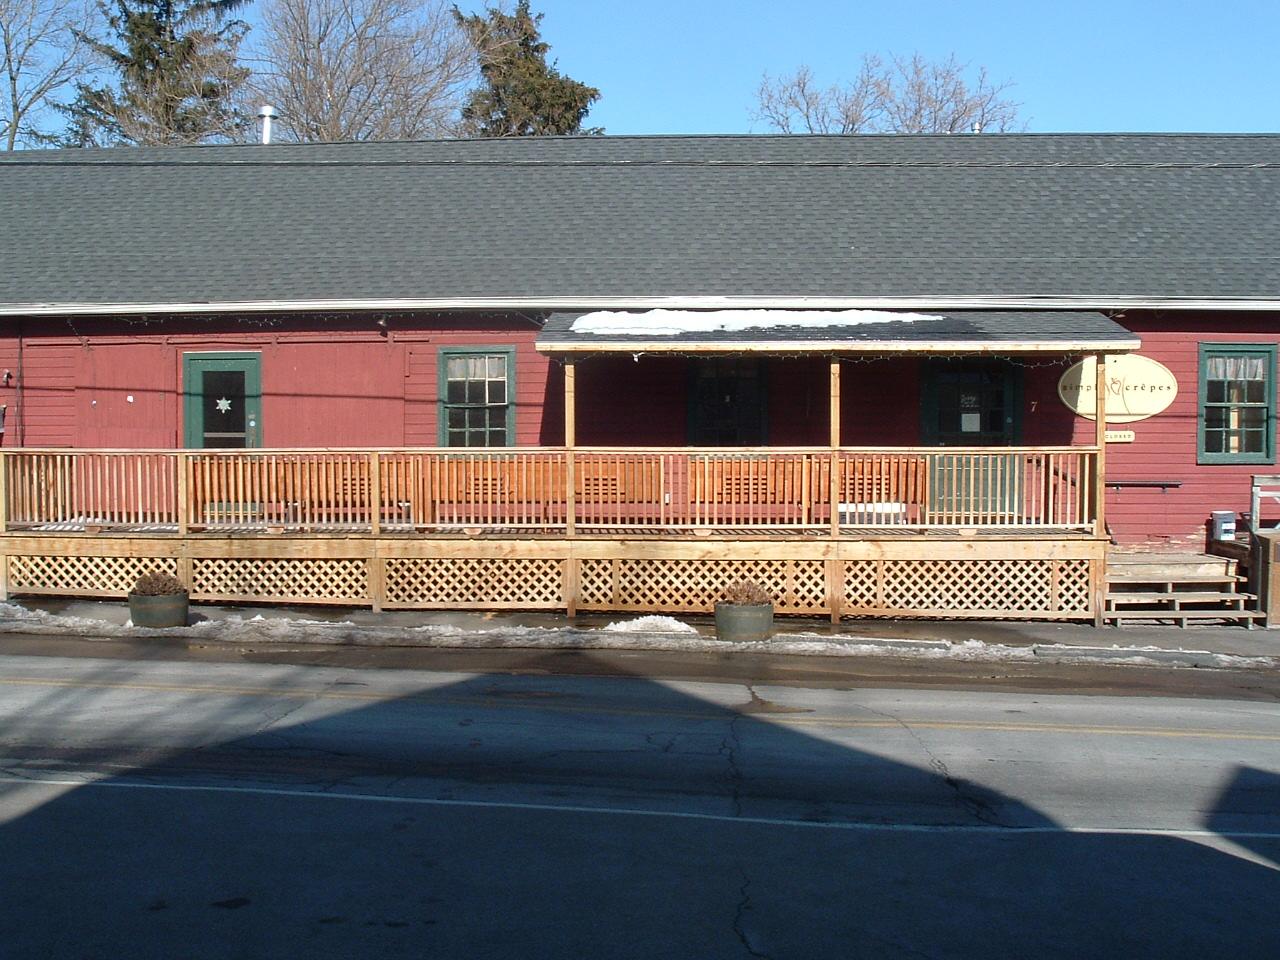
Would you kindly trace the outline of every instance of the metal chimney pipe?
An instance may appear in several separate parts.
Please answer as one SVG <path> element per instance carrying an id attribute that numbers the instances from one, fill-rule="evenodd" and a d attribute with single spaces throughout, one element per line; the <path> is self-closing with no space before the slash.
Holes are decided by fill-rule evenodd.
<path id="1" fill-rule="evenodd" d="M 261 143 L 265 145 L 271 142 L 272 119 L 277 115 L 275 109 L 269 105 L 263 105 L 260 109 L 257 115 L 262 122 L 262 130 Z"/>

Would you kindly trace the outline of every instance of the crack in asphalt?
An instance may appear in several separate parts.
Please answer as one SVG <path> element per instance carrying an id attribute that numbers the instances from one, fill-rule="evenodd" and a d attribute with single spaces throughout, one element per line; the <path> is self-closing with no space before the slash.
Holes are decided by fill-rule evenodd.
<path id="1" fill-rule="evenodd" d="M 725 757 L 727 766 L 727 778 L 731 791 L 732 810 L 735 817 L 742 816 L 742 791 L 744 780 L 738 761 L 737 753 L 741 746 L 738 726 L 744 715 L 735 711 L 729 721 L 727 737 L 722 738 L 718 753 Z M 758 699 L 752 685 L 746 684 L 753 701 Z"/>
<path id="2" fill-rule="evenodd" d="M 653 747 L 657 747 L 661 753 L 666 754 L 670 753 L 675 746 L 679 738 L 679 734 L 669 733 L 658 734 L 657 732 L 646 734 L 645 739 L 646 743 Z M 666 738 L 664 743 L 659 743 L 656 739 L 661 736 Z"/>
<path id="3" fill-rule="evenodd" d="M 905 721 L 893 714 L 878 710 L 861 703 L 860 708 L 874 715 L 890 721 L 902 728 L 915 742 L 924 754 L 929 767 L 952 791 L 957 804 L 981 823 L 999 827 L 1009 826 L 999 818 L 995 809 L 982 798 L 967 792 L 968 781 L 953 776 L 944 760 L 938 757 L 918 733 Z"/>
<path id="4" fill-rule="evenodd" d="M 743 920 L 746 914 L 753 907 L 750 892 L 751 881 L 745 870 L 740 870 L 743 882 L 739 888 L 739 899 L 736 905 L 732 926 L 733 931 L 749 956 L 766 960 L 770 960 L 770 955 L 760 951 L 752 944 L 743 926 Z"/>
<path id="5" fill-rule="evenodd" d="M 286 719 L 294 713 L 315 702 L 316 696 L 296 699 L 282 712 L 272 717 L 267 709 L 263 711 L 267 716 L 266 721 L 255 731 L 253 735 L 261 734 Z M 333 689 L 334 683 L 330 682 L 319 694 L 319 697 Z"/>

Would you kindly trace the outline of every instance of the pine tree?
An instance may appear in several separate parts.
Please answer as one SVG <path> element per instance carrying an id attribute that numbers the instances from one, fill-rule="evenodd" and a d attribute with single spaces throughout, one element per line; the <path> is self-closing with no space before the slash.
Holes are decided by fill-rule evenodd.
<path id="1" fill-rule="evenodd" d="M 127 143 L 142 145 L 188 144 L 230 138 L 247 123 L 235 102 L 235 95 L 250 73 L 237 62 L 237 48 L 249 27 L 231 15 L 249 0 L 110 0 L 99 0 L 99 6 L 115 39 L 111 42 L 81 37 L 117 76 L 112 86 L 77 85 L 75 101 L 63 108 L 68 120 L 65 145 L 81 146 Z"/>
<path id="2" fill-rule="evenodd" d="M 598 90 L 563 75 L 545 59 L 551 46 L 540 38 L 539 27 L 543 14 L 532 15 L 528 0 L 521 0 L 512 14 L 491 7 L 482 15 L 463 15 L 455 6 L 454 15 L 466 31 L 479 54 L 482 86 L 474 91 L 461 113 L 465 129 L 476 136 L 497 137 L 603 133 L 601 128 L 582 129 L 582 124 L 591 105 L 601 96 Z"/>

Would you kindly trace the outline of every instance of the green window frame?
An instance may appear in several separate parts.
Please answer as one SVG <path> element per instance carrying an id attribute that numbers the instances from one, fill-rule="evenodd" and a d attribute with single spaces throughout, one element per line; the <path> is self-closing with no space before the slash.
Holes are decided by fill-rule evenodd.
<path id="1" fill-rule="evenodd" d="M 498 447 L 515 445 L 515 347 L 460 347 L 440 349 L 438 353 L 438 436 L 441 447 Z"/>
<path id="2" fill-rule="evenodd" d="M 1275 460 L 1276 384 L 1277 348 L 1276 344 L 1201 343 L 1199 349 L 1197 431 L 1197 462 L 1207 464 L 1272 464 Z"/>

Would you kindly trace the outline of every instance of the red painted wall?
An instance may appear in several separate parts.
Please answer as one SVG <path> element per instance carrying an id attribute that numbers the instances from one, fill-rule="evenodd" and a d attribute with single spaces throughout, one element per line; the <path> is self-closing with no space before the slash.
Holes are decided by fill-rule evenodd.
<path id="1" fill-rule="evenodd" d="M 1114 428 L 1133 430 L 1137 439 L 1132 443 L 1107 445 L 1107 476 L 1109 480 L 1174 480 L 1183 482 L 1179 489 L 1123 489 L 1108 491 L 1108 519 L 1114 535 L 1122 542 L 1154 541 L 1192 547 L 1202 545 L 1210 512 L 1216 510 L 1248 511 L 1252 474 L 1280 473 L 1275 464 L 1236 465 L 1196 464 L 1199 344 L 1204 343 L 1277 343 L 1280 339 L 1280 314 L 1186 314 L 1132 313 L 1118 320 L 1136 333 L 1143 343 L 1138 353 L 1166 365 L 1178 381 L 1178 396 L 1166 411 L 1154 417 Z M 1094 429 L 1091 421 L 1080 421 L 1076 431 L 1082 439 Z M 1263 515 L 1280 519 L 1280 513 L 1274 505 Z"/>
<path id="2" fill-rule="evenodd" d="M 0 341 L 0 403 L 7 405 L 5 445 L 68 447 L 174 447 L 182 441 L 181 384 L 183 354 L 206 351 L 261 351 L 264 396 L 263 441 L 266 446 L 429 446 L 437 444 L 438 349 L 450 346 L 514 346 L 516 351 L 516 439 L 522 445 L 563 443 L 563 365 L 535 351 L 536 325 L 524 317 L 390 316 L 385 334 L 368 318 L 177 319 L 142 322 L 88 318 L 11 321 Z M 1161 541 L 1192 547 L 1201 541 L 1210 510 L 1248 510 L 1251 474 L 1280 472 L 1276 465 L 1201 465 L 1196 463 L 1198 345 L 1207 342 L 1278 342 L 1280 315 L 1134 313 L 1120 320 L 1144 341 L 1140 353 L 1167 365 L 1179 382 L 1179 396 L 1165 413 L 1130 425 L 1137 441 L 1107 446 L 1109 480 L 1180 480 L 1182 488 L 1110 490 L 1107 516 L 1119 541 Z M 577 374 L 577 434 L 581 444 L 679 446 L 687 440 L 688 359 L 625 356 L 582 359 Z M 919 444 L 922 364 L 910 359 L 845 362 L 842 368 L 842 439 L 846 445 Z M 765 361 L 768 387 L 768 442 L 775 446 L 826 444 L 828 363 L 821 358 L 776 358 Z M 1076 416 L 1057 399 L 1056 384 L 1067 363 L 1052 358 L 1023 364 L 1023 444 L 1091 443 L 1094 423 Z"/>
<path id="3" fill-rule="evenodd" d="M 533 348 L 536 327 L 529 321 L 503 318 L 438 320 L 403 316 L 390 318 L 385 336 L 372 320 L 267 319 L 239 322 L 222 319 L 157 321 L 148 323 L 78 318 L 71 322 L 43 320 L 14 324 L 0 340 L 0 368 L 11 370 L 7 386 L 0 385 L 0 403 L 8 405 L 5 445 L 64 447 L 172 447 L 182 444 L 181 381 L 184 355 L 215 351 L 260 351 L 263 394 L 262 429 L 263 446 L 290 447 L 435 445 L 437 441 L 437 350 L 447 346 L 513 346 L 516 350 L 516 440 L 523 445 L 559 441 L 544 439 L 542 414 L 551 363 Z M 19 404 L 19 384 L 27 402 Z"/>

